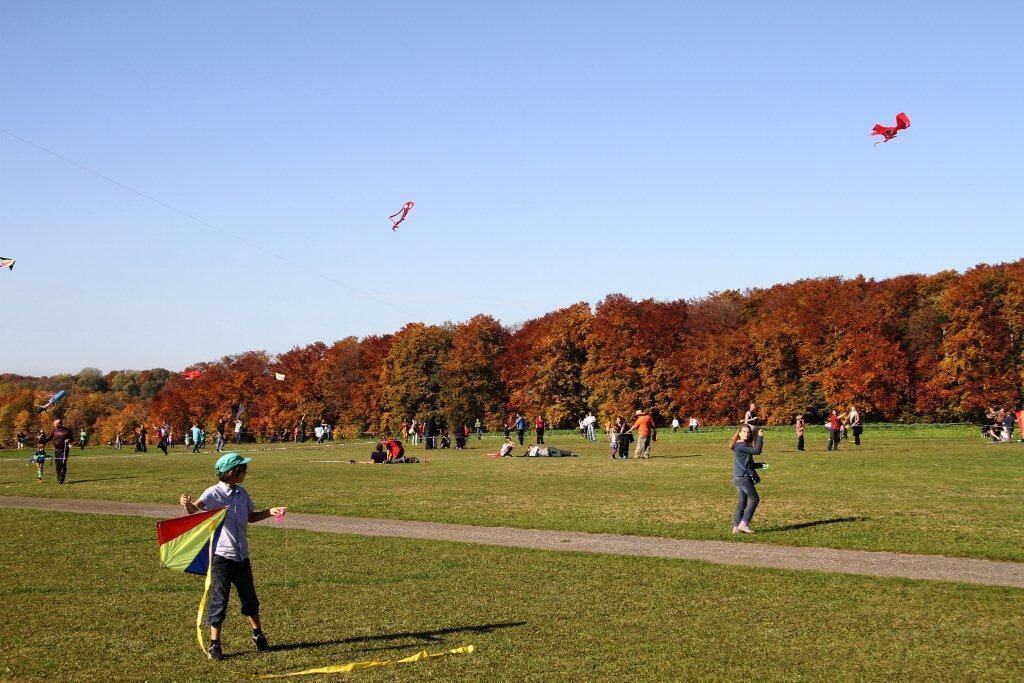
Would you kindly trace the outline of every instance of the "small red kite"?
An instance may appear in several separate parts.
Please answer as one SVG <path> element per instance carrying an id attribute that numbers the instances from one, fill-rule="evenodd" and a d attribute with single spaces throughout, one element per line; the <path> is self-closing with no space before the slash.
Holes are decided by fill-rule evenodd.
<path id="1" fill-rule="evenodd" d="M 198 370 L 191 370 L 181 373 L 186 380 L 190 381 L 197 378 L 202 375 L 202 371 Z"/>
<path id="2" fill-rule="evenodd" d="M 900 112 L 896 117 L 896 125 L 892 127 L 884 126 L 881 124 L 875 124 L 870 135 L 873 136 L 878 135 L 883 136 L 884 139 L 876 142 L 875 145 L 889 141 L 896 137 L 898 132 L 910 127 L 910 120 L 906 113 Z"/>
<path id="3" fill-rule="evenodd" d="M 404 221 L 414 205 L 414 201 L 406 201 L 399 211 L 389 217 L 392 223 L 393 232 L 397 230 L 399 225 Z M 398 217 L 397 221 L 394 219 Z"/>

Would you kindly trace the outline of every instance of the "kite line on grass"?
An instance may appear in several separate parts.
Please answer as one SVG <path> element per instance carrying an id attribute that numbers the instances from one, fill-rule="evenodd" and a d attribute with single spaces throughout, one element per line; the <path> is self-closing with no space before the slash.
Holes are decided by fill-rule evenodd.
<path id="1" fill-rule="evenodd" d="M 0 126 L 0 131 L 8 136 L 121 188 L 206 227 L 237 240 L 252 248 L 362 296 L 369 298 L 388 306 L 408 316 L 415 317 L 414 314 L 389 301 L 371 293 L 356 288 L 284 255 L 273 251 L 238 234 L 211 223 L 197 216 L 165 202 L 158 198 L 115 179 L 8 130 Z"/>

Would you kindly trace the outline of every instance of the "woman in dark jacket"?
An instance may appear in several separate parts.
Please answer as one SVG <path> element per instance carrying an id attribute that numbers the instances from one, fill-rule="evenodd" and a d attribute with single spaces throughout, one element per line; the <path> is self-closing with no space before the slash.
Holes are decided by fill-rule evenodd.
<path id="1" fill-rule="evenodd" d="M 755 470 L 764 467 L 763 463 L 754 462 L 753 457 L 762 453 L 764 434 L 759 430 L 755 430 L 747 424 L 741 426 L 732 438 L 729 445 L 734 454 L 733 482 L 738 492 L 738 502 L 733 521 L 733 533 L 755 533 L 748 525 L 759 503 L 759 498 L 755 485 L 761 480 Z"/>

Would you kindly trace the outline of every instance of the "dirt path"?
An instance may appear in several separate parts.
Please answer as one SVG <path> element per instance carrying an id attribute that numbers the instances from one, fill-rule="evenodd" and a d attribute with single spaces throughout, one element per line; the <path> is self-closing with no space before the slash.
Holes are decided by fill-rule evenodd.
<path id="1" fill-rule="evenodd" d="M 1024 588 L 1024 563 L 883 552 L 788 546 L 759 543 L 695 540 L 498 527 L 484 527 L 456 524 L 289 513 L 281 526 L 318 532 L 456 542 L 534 549 L 704 561 L 718 564 L 955 582 L 984 585 Z M 111 501 L 0 496 L 0 507 L 51 511 L 167 518 L 181 515 L 181 508 L 173 505 L 128 503 Z"/>

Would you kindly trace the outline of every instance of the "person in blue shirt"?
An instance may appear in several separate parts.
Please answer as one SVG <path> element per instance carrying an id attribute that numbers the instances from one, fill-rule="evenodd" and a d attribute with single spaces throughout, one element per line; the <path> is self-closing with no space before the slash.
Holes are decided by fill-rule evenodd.
<path id="1" fill-rule="evenodd" d="M 201 430 L 197 423 L 194 423 L 190 430 L 192 443 L 193 447 L 191 453 L 200 453 L 201 437 Z"/>
<path id="2" fill-rule="evenodd" d="M 241 485 L 245 478 L 250 460 L 232 452 L 224 454 L 214 465 L 219 482 L 205 490 L 194 503 L 188 494 L 182 494 L 179 501 L 189 515 L 206 510 L 227 507 L 227 512 L 214 551 L 211 573 L 211 583 L 206 618 L 210 628 L 211 643 L 208 652 L 210 659 L 220 660 L 224 657 L 220 639 L 221 628 L 226 616 L 228 599 L 232 585 L 236 587 L 241 605 L 241 613 L 248 618 L 252 631 L 252 641 L 258 651 L 270 650 L 267 639 L 262 630 L 259 615 L 259 602 L 255 589 L 248 549 L 247 524 L 285 515 L 286 507 L 275 507 L 257 511 L 248 493 Z"/>
<path id="3" fill-rule="evenodd" d="M 520 445 L 524 445 L 524 439 L 526 427 L 526 419 L 520 414 L 518 414 L 514 423 Z"/>
<path id="4" fill-rule="evenodd" d="M 764 437 L 763 432 L 744 423 L 732 437 L 728 447 L 734 452 L 733 475 L 733 482 L 738 492 L 738 501 L 733 520 L 733 533 L 754 533 L 749 524 L 759 503 L 759 496 L 755 486 L 761 479 L 755 470 L 765 467 L 764 463 L 754 462 L 753 457 L 762 453 Z"/>

